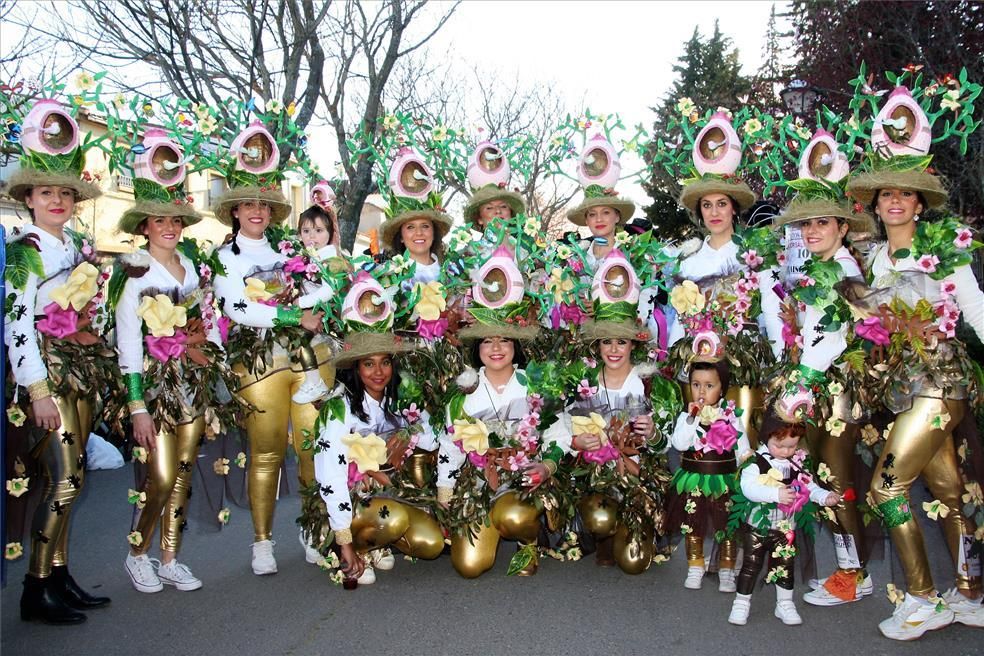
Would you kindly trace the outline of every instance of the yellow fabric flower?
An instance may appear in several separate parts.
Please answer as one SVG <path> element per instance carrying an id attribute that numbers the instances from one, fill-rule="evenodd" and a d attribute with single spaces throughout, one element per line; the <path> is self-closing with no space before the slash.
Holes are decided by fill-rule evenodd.
<path id="1" fill-rule="evenodd" d="M 465 420 L 454 420 L 454 426 L 455 430 L 454 435 L 456 441 L 460 439 L 462 450 L 466 453 L 476 452 L 479 455 L 483 455 L 489 450 L 489 434 L 486 424 L 480 420 L 475 420 L 473 423 Z"/>
<path id="2" fill-rule="evenodd" d="M 176 327 L 184 326 L 187 321 L 187 309 L 181 305 L 175 306 L 169 297 L 163 294 L 159 294 L 154 297 L 145 296 L 137 310 L 137 314 L 144 322 L 151 333 L 154 337 L 173 336 Z"/>
<path id="3" fill-rule="evenodd" d="M 139 446 L 135 446 L 132 451 L 133 458 L 142 463 L 146 463 L 148 455 L 147 450 L 143 447 Z"/>
<path id="4" fill-rule="evenodd" d="M 695 282 L 686 280 L 672 289 L 670 296 L 672 306 L 676 309 L 679 314 L 684 315 L 690 314 L 702 310 L 705 306 L 706 299 Z"/>
<path id="5" fill-rule="evenodd" d="M 255 277 L 245 279 L 246 287 L 243 295 L 249 300 L 255 302 L 264 301 L 272 298 L 273 294 L 267 291 L 265 282 Z"/>
<path id="6" fill-rule="evenodd" d="M 433 281 L 425 284 L 421 283 L 417 283 L 417 290 L 420 296 L 415 309 L 421 319 L 427 321 L 434 321 L 439 319 L 441 314 L 446 308 L 446 302 L 443 285 L 437 281 Z"/>
<path id="7" fill-rule="evenodd" d="M 225 458 L 217 458 L 213 464 L 213 469 L 216 474 L 222 476 L 229 474 L 229 459 Z"/>
<path id="8" fill-rule="evenodd" d="M 887 596 L 889 601 L 897 606 L 904 602 L 905 594 L 893 584 L 887 584 Z"/>
<path id="9" fill-rule="evenodd" d="M 607 422 L 600 414 L 592 412 L 589 416 L 576 416 L 572 417 L 572 428 L 575 435 L 587 434 L 605 436 L 604 430 L 607 426 Z"/>
<path id="10" fill-rule="evenodd" d="M 223 526 L 228 523 L 231 515 L 229 508 L 225 507 L 218 512 L 217 518 Z"/>
<path id="11" fill-rule="evenodd" d="M 937 499 L 930 502 L 923 502 L 922 507 L 926 512 L 930 519 L 937 520 L 941 517 L 946 518 L 950 512 L 950 508 Z"/>
<path id="12" fill-rule="evenodd" d="M 563 300 L 565 294 L 574 288 L 574 282 L 568 277 L 564 277 L 564 270 L 559 267 L 554 267 L 551 271 L 546 287 L 548 291 L 552 292 L 555 304 L 560 304 Z"/>
<path id="13" fill-rule="evenodd" d="M 11 496 L 16 498 L 21 496 L 29 490 L 29 477 L 18 477 L 10 479 L 6 483 L 6 490 Z"/>
<path id="14" fill-rule="evenodd" d="M 135 546 L 139 546 L 142 544 L 143 540 L 142 534 L 138 531 L 134 531 L 127 535 L 127 540 L 131 545 Z"/>
<path id="15" fill-rule="evenodd" d="M 984 505 L 984 493 L 979 483 L 973 480 L 972 482 L 965 484 L 966 493 L 961 496 L 963 503 L 972 503 L 979 506 Z"/>
<path id="16" fill-rule="evenodd" d="M 66 310 L 70 306 L 77 311 L 82 309 L 96 294 L 98 290 L 97 282 L 99 274 L 98 268 L 87 262 L 83 262 L 74 269 L 64 284 L 52 290 L 49 295 L 50 300 L 54 301 L 62 310 Z"/>
<path id="17" fill-rule="evenodd" d="M 371 471 L 379 471 L 379 466 L 386 461 L 386 443 L 383 439 L 372 433 L 364 437 L 356 432 L 342 438 L 343 443 L 347 448 L 347 461 L 356 463 L 359 473 L 365 473 Z"/>
<path id="18" fill-rule="evenodd" d="M 712 424 L 721 417 L 721 411 L 719 407 L 712 405 L 703 405 L 698 415 L 698 420 L 700 424 L 708 426 Z"/>
<path id="19" fill-rule="evenodd" d="M 19 542 L 13 542 L 5 544 L 4 556 L 6 560 L 14 560 L 20 557 L 23 553 L 23 545 Z"/>
<path id="20" fill-rule="evenodd" d="M 761 485 L 771 487 L 784 487 L 783 479 L 781 472 L 774 468 L 772 468 L 765 474 L 758 475 L 757 482 Z"/>
<path id="21" fill-rule="evenodd" d="M 825 427 L 829 434 L 834 437 L 838 437 L 843 434 L 847 427 L 846 422 L 838 418 L 832 417 L 826 422 Z"/>

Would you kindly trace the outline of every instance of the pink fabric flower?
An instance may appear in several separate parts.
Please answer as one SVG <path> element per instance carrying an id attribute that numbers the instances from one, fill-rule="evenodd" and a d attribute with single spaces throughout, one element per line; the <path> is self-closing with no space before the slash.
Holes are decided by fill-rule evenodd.
<path id="1" fill-rule="evenodd" d="M 357 464 L 354 462 L 348 462 L 348 471 L 347 482 L 350 490 L 365 479 L 365 474 L 359 472 Z"/>
<path id="2" fill-rule="evenodd" d="M 286 255 L 291 255 L 294 251 L 293 243 L 288 240 L 281 240 L 278 245 L 278 250 L 281 254 Z"/>
<path id="3" fill-rule="evenodd" d="M 921 270 L 926 273 L 931 273 L 935 272 L 940 261 L 938 257 L 934 255 L 925 254 L 918 259 L 916 263 Z"/>
<path id="4" fill-rule="evenodd" d="M 564 324 L 571 325 L 580 325 L 585 321 L 586 317 L 585 313 L 575 304 L 560 303 L 552 308 L 550 314 L 552 328 L 556 330 Z"/>
<path id="5" fill-rule="evenodd" d="M 778 504 L 778 509 L 785 514 L 790 515 L 794 514 L 803 508 L 809 500 L 810 494 L 806 482 L 799 478 L 790 483 L 789 487 L 794 491 L 795 495 L 793 502 L 789 504 Z"/>
<path id="6" fill-rule="evenodd" d="M 743 259 L 746 265 L 754 270 L 764 262 L 764 259 L 758 255 L 756 250 L 750 250 L 743 254 Z"/>
<path id="7" fill-rule="evenodd" d="M 52 302 L 44 308 L 45 319 L 43 319 L 36 324 L 37 330 L 44 334 L 60 339 L 64 338 L 77 332 L 78 313 L 69 306 L 65 311 L 59 307 L 57 303 Z"/>
<path id="8" fill-rule="evenodd" d="M 487 460 L 486 455 L 481 455 L 476 452 L 472 451 L 467 454 L 468 459 L 472 465 L 478 468 L 484 468 L 486 464 Z"/>
<path id="9" fill-rule="evenodd" d="M 307 269 L 308 264 L 302 255 L 297 255 L 287 260 L 284 266 L 284 273 L 305 273 Z"/>
<path id="10" fill-rule="evenodd" d="M 228 342 L 229 330 L 232 322 L 228 316 L 221 316 L 217 321 L 217 325 L 222 343 L 224 344 Z"/>
<path id="11" fill-rule="evenodd" d="M 415 423 L 421 418 L 421 413 L 416 403 L 412 403 L 410 407 L 403 410 L 402 413 L 407 422 L 411 424 Z"/>
<path id="12" fill-rule="evenodd" d="M 881 324 L 879 317 L 868 317 L 861 323 L 856 326 L 855 331 L 858 336 L 877 345 L 882 346 L 889 344 L 890 340 L 888 332 Z"/>
<path id="13" fill-rule="evenodd" d="M 737 430 L 727 421 L 719 420 L 712 423 L 704 435 L 701 450 L 705 452 L 715 451 L 719 455 L 732 450 L 737 441 Z"/>
<path id="14" fill-rule="evenodd" d="M 574 272 L 579 273 L 583 271 L 583 265 L 580 259 L 574 258 L 568 259 L 568 265 Z"/>
<path id="15" fill-rule="evenodd" d="M 174 336 L 166 336 L 156 337 L 149 335 L 145 337 L 145 342 L 149 354 L 163 363 L 173 358 L 176 359 L 181 357 L 185 353 L 186 349 L 187 335 L 181 330 L 175 330 Z"/>
<path id="16" fill-rule="evenodd" d="M 796 339 L 797 335 L 789 325 L 784 323 L 782 329 L 782 338 L 784 343 L 787 347 L 791 347 L 796 344 Z"/>
<path id="17" fill-rule="evenodd" d="M 542 396 L 538 394 L 532 394 L 527 397 L 528 406 L 531 412 L 538 412 L 544 407 L 544 402 Z"/>
<path id="18" fill-rule="evenodd" d="M 964 228 L 959 230 L 956 237 L 953 242 L 954 246 L 959 249 L 965 249 L 972 245 L 973 237 L 971 230 Z"/>
<path id="19" fill-rule="evenodd" d="M 601 465 L 614 460 L 618 458 L 619 454 L 618 449 L 610 442 L 594 451 L 581 451 L 580 453 L 583 459 L 588 463 Z"/>
<path id="20" fill-rule="evenodd" d="M 433 320 L 418 319 L 417 332 L 422 339 L 429 341 L 434 341 L 442 337 L 445 333 L 448 327 L 448 320 L 444 318 Z"/>
<path id="21" fill-rule="evenodd" d="M 948 298 L 952 296 L 956 291 L 956 285 L 953 281 L 945 280 L 941 282 L 940 290 L 941 294 L 944 298 Z"/>
<path id="22" fill-rule="evenodd" d="M 582 399 L 587 399 L 597 393 L 598 389 L 596 386 L 591 386 L 587 379 L 582 379 L 577 388 L 577 392 Z"/>

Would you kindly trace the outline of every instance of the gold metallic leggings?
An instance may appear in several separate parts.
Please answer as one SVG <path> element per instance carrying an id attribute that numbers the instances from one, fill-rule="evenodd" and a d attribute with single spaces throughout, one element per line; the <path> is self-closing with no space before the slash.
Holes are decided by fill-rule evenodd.
<path id="1" fill-rule="evenodd" d="M 312 404 L 299 405 L 292 402 L 291 396 L 304 381 L 304 373 L 282 368 L 254 382 L 247 382 L 240 391 L 242 397 L 258 408 L 244 420 L 244 428 L 248 437 L 250 448 L 248 463 L 248 494 L 256 541 L 267 540 L 272 537 L 272 527 L 281 467 L 285 456 L 288 439 L 288 423 L 291 431 L 290 438 L 299 459 L 299 478 L 302 486 L 308 486 L 314 479 L 313 450 L 303 448 L 304 431 L 311 431 L 319 413 Z M 333 369 L 326 365 L 321 368 L 322 377 L 329 385 L 333 378 Z"/>
<path id="2" fill-rule="evenodd" d="M 685 550 L 689 566 L 698 567 L 705 567 L 704 546 L 704 536 L 699 536 L 692 534 L 688 534 L 685 539 Z M 734 538 L 723 539 L 719 544 L 718 563 L 719 568 L 724 569 L 734 569 L 736 561 L 737 544 Z"/>
<path id="3" fill-rule="evenodd" d="M 966 401 L 916 397 L 911 409 L 897 416 L 875 469 L 871 487 L 871 494 L 888 527 L 903 567 L 909 592 L 915 595 L 926 595 L 934 590 L 929 561 L 919 524 L 911 514 L 909 492 L 917 477 L 922 476 L 933 497 L 949 508 L 948 516 L 940 518 L 952 557 L 957 564 L 966 562 L 963 537 L 975 533 L 975 525 L 962 514 L 961 494 L 963 487 L 951 432 L 964 416 L 967 405 Z M 962 591 L 977 592 L 981 587 L 980 577 L 971 577 L 958 566 L 956 574 L 957 587 Z M 940 428 L 933 428 L 932 421 L 943 413 L 948 413 L 951 419 Z"/>
<path id="4" fill-rule="evenodd" d="M 142 489 L 146 494 L 146 501 L 143 509 L 136 513 L 131 528 L 142 535 L 142 543 L 133 550 L 139 555 L 149 552 L 151 540 L 159 519 L 161 528 L 160 547 L 162 551 L 179 552 L 187 502 L 191 489 L 191 481 L 199 447 L 199 441 L 204 432 L 204 419 L 200 417 L 187 423 L 178 425 L 173 433 L 162 431 L 157 434 L 156 447 L 148 456 L 146 479 Z"/>
<path id="5" fill-rule="evenodd" d="M 848 423 L 847 427 L 840 436 L 832 436 L 824 429 L 812 426 L 807 430 L 810 449 L 817 463 L 824 463 L 829 467 L 832 477 L 825 485 L 840 496 L 849 488 L 855 488 L 855 449 L 861 428 L 856 424 Z M 844 536 L 844 541 L 853 543 L 857 553 L 858 564 L 842 561 L 838 554 L 838 568 L 848 570 L 866 566 L 868 557 L 861 518 L 856 503 L 843 501 L 832 509 L 837 522 L 828 522 L 828 527 L 835 535 Z"/>
<path id="6" fill-rule="evenodd" d="M 85 447 L 91 427 L 91 411 L 88 402 L 77 399 L 73 393 L 65 397 L 52 397 L 59 411 L 62 426 L 56 431 L 49 431 L 34 448 L 33 454 L 41 466 L 44 485 L 42 497 L 33 519 L 31 531 L 32 543 L 28 574 L 38 578 L 50 576 L 52 566 L 68 566 L 68 539 L 71 509 L 82 488 L 85 476 Z"/>
<path id="7" fill-rule="evenodd" d="M 355 549 L 360 552 L 365 552 L 391 545 L 411 557 L 431 560 L 437 558 L 443 552 L 444 540 L 440 525 L 431 515 L 420 509 L 389 498 L 376 497 L 369 500 L 367 504 L 356 504 L 351 527 Z"/>
<path id="8" fill-rule="evenodd" d="M 477 535 L 473 537 L 467 535 L 453 535 L 451 541 L 451 561 L 456 571 L 464 578 L 476 578 L 493 567 L 500 538 L 519 541 L 524 544 L 536 543 L 540 528 L 540 513 L 532 503 L 521 500 L 518 492 L 510 491 L 495 500 L 489 513 L 490 525 L 481 524 L 477 528 Z"/>
<path id="9" fill-rule="evenodd" d="M 594 493 L 582 498 L 578 505 L 585 528 L 599 540 L 614 538 L 613 553 L 616 563 L 626 574 L 638 574 L 646 570 L 650 566 L 655 550 L 653 530 L 652 525 L 644 527 L 641 537 L 630 538 L 627 527 L 618 523 L 617 517 L 619 504 L 614 499 L 602 494 Z"/>

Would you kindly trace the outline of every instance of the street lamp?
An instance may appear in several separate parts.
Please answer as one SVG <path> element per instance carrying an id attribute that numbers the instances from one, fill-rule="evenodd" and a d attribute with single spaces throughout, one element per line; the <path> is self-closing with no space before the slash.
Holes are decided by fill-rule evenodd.
<path id="1" fill-rule="evenodd" d="M 820 91 L 803 80 L 793 80 L 779 94 L 786 108 L 791 114 L 801 116 L 807 115 L 811 113 L 815 103 L 820 96 Z"/>

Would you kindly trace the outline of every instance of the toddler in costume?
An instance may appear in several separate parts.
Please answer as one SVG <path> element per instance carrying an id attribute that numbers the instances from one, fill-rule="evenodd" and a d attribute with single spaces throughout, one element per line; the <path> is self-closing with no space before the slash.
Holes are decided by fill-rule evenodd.
<path id="1" fill-rule="evenodd" d="M 798 625 L 802 623 L 793 601 L 793 572 L 796 551 L 794 544 L 796 529 L 812 521 L 813 503 L 829 507 L 836 506 L 841 500 L 840 496 L 817 485 L 808 471 L 805 451 L 798 448 L 800 439 L 806 432 L 803 424 L 784 424 L 772 418 L 761 432 L 768 437 L 743 467 L 739 479 L 739 493 L 735 495 L 733 516 L 746 524 L 743 543 L 744 561 L 737 580 L 737 593 L 728 621 L 733 624 L 744 625 L 748 619 L 753 588 L 766 561 L 771 563 L 765 580 L 776 585 L 777 599 L 774 615 L 787 625 Z"/>
<path id="2" fill-rule="evenodd" d="M 317 205 L 313 205 L 300 214 L 298 222 L 298 231 L 302 244 L 312 255 L 312 259 L 323 260 L 338 256 L 338 250 L 332 243 L 334 235 L 334 224 L 329 213 L 332 209 Z M 314 351 L 314 346 L 324 338 L 319 335 L 313 337 L 311 342 L 298 348 L 295 354 L 296 360 L 302 367 L 305 375 L 304 381 L 292 397 L 293 402 L 300 404 L 309 403 L 325 397 L 329 391 L 319 373 L 318 363 Z M 298 299 L 297 305 L 303 309 L 310 309 L 317 303 L 331 297 L 332 291 L 330 287 L 313 283 L 305 283 L 305 294 Z"/>

